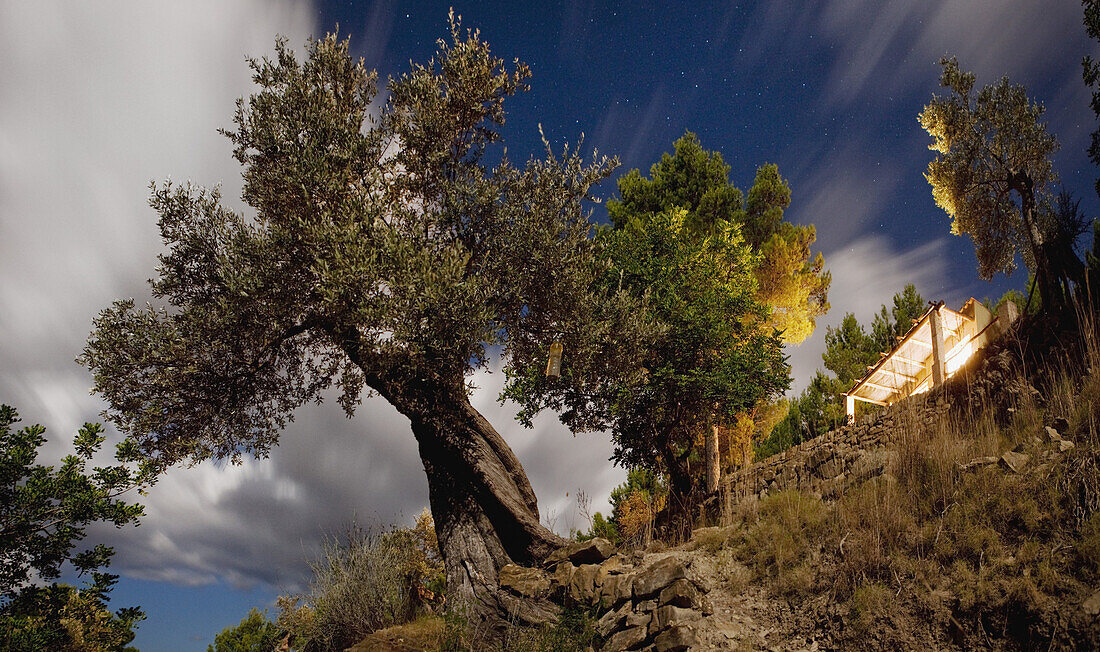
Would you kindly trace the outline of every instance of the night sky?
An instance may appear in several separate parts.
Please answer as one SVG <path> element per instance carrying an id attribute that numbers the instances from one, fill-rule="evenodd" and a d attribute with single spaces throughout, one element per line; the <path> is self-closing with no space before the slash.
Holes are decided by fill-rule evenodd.
<path id="1" fill-rule="evenodd" d="M 970 240 L 949 235 L 949 218 L 935 206 L 923 173 L 933 154 L 916 117 L 938 87 L 939 58 L 951 53 L 985 85 L 1007 75 L 1047 107 L 1046 122 L 1061 143 L 1054 167 L 1089 217 L 1100 214 L 1085 148 L 1096 123 L 1081 76 L 1081 56 L 1100 53 L 1085 36 L 1077 0 L 839 1 L 653 4 L 649 3 L 453 3 L 465 26 L 479 29 L 499 57 L 530 64 L 532 91 L 509 101 L 504 136 L 512 160 L 542 155 L 539 125 L 556 150 L 584 136 L 584 151 L 619 156 L 621 169 L 647 169 L 686 129 L 698 133 L 705 148 L 722 151 L 734 183 L 746 191 L 759 164 L 776 163 L 793 190 L 789 220 L 817 226 L 818 244 L 832 273 L 831 308 L 810 340 L 789 351 L 797 390 L 821 364 L 824 330 L 852 311 L 863 321 L 909 281 L 925 296 L 957 307 L 969 296 L 998 298 L 1009 287 L 1023 288 L 1027 270 L 981 282 Z M 222 187 L 230 205 L 239 207 L 239 170 L 217 128 L 231 126 L 234 99 L 251 92 L 245 57 L 270 54 L 276 33 L 298 45 L 339 25 L 355 53 L 384 76 L 403 72 L 411 60 L 426 61 L 445 32 L 448 3 L 206 1 L 187 3 L 0 2 L 0 279 L 0 401 L 18 407 L 26 423 L 43 423 L 51 439 L 42 457 L 57 459 L 67 451 L 77 427 L 101 411 L 87 371 L 74 364 L 95 314 L 117 297 L 144 299 L 160 246 L 146 186 L 169 178 Z M 112 605 L 141 604 L 149 614 L 135 643 L 143 650 L 204 649 L 218 631 L 306 580 L 306 562 L 324 536 L 338 533 L 353 519 L 366 524 L 408 523 L 427 501 L 427 487 L 407 421 L 383 402 L 373 399 L 349 422 L 334 404 L 303 410 L 268 460 L 174 469 L 144 499 L 147 515 L 137 529 L 97 528 L 91 538 L 116 546 L 115 572 L 123 574 Z M 546 414 L 527 432 L 513 421 L 513 408 L 495 403 L 501 374 L 481 375 L 475 403 L 511 443 L 527 469 L 547 519 L 560 531 L 585 526 L 573 507 L 578 488 L 605 512 L 608 491 L 626 475 L 606 462 L 611 448 L 604 434 L 571 435 Z M 615 194 L 613 179 L 597 191 L 604 199 Z"/>

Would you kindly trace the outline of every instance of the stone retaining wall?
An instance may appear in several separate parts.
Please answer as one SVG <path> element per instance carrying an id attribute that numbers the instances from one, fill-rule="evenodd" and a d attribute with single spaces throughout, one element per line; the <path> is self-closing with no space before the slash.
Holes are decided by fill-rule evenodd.
<path id="1" fill-rule="evenodd" d="M 843 426 L 728 475 L 722 481 L 722 495 L 733 504 L 750 496 L 763 497 L 769 493 L 789 489 L 795 489 L 825 498 L 836 498 L 848 487 L 883 473 L 896 454 L 889 446 L 895 441 L 902 419 L 929 423 L 945 405 L 945 398 L 915 397 L 860 420 L 855 424 Z"/>

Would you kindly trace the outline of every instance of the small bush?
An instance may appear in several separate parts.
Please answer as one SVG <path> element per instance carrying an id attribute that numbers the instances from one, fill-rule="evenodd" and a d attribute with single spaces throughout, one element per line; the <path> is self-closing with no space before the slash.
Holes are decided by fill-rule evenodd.
<path id="1" fill-rule="evenodd" d="M 716 554 L 728 543 L 730 536 L 730 531 L 725 528 L 716 527 L 702 528 L 694 534 L 693 543 L 695 549 L 703 549 L 712 555 Z"/>
<path id="2" fill-rule="evenodd" d="M 416 528 L 399 528 L 378 534 L 356 527 L 350 528 L 344 540 L 325 541 L 320 559 L 311 564 L 314 576 L 309 593 L 303 596 L 285 596 L 278 601 L 281 611 L 278 624 L 291 634 L 296 648 L 304 651 L 340 649 L 353 645 L 375 630 L 412 621 L 417 615 L 419 607 L 435 597 L 436 590 L 442 588 L 442 567 L 430 515 L 425 511 L 418 520 Z"/>
<path id="3" fill-rule="evenodd" d="M 1075 552 L 1083 572 L 1093 579 L 1100 578 L 1100 512 L 1089 517 L 1080 531 L 1080 538 Z"/>
<path id="4" fill-rule="evenodd" d="M 750 562 L 759 577 L 775 579 L 779 590 L 785 593 L 803 592 L 812 588 L 814 577 L 813 566 L 804 563 L 812 548 L 819 547 L 829 529 L 829 510 L 817 499 L 796 491 L 784 491 L 768 497 L 761 502 L 757 520 L 749 524 L 737 549 L 739 558 Z"/>
<path id="5" fill-rule="evenodd" d="M 893 597 L 892 593 L 883 583 L 875 582 L 857 588 L 853 593 L 849 603 L 852 617 L 851 625 L 855 634 L 862 635 L 869 631 L 875 623 L 887 613 L 888 607 Z"/>
<path id="6" fill-rule="evenodd" d="M 580 652 L 601 647 L 602 641 L 596 632 L 596 615 L 592 610 L 574 609 L 563 610 L 557 623 L 536 628 L 515 628 L 506 633 L 503 652 Z"/>
<path id="7" fill-rule="evenodd" d="M 207 652 L 272 652 L 279 645 L 285 634 L 273 623 L 267 620 L 266 612 L 261 613 L 258 609 L 252 608 L 249 613 L 238 625 L 225 628 L 221 633 L 216 636 L 213 644 L 208 646 Z"/>
<path id="8" fill-rule="evenodd" d="M 732 595 L 740 594 L 751 584 L 753 577 L 752 571 L 735 558 L 734 551 L 728 548 L 722 548 L 717 555 L 717 567 L 719 574 L 719 578 L 725 585 L 725 589 Z"/>

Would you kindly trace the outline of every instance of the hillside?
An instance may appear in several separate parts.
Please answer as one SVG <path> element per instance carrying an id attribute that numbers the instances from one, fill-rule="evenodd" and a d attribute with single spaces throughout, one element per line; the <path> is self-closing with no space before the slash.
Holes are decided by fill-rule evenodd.
<path id="1" fill-rule="evenodd" d="M 974 361 L 941 390 L 899 404 L 729 476 L 707 517 L 712 524 L 695 529 L 689 540 L 669 549 L 659 540 L 644 550 L 615 551 L 604 541 L 576 543 L 554 555 L 541 570 L 510 567 L 500 583 L 517 596 L 550 597 L 564 606 L 566 625 L 508 632 L 500 645 L 505 649 L 725 649 L 851 649 L 868 646 L 893 649 L 1094 649 L 1100 642 L 1100 447 L 1100 351 L 1093 336 L 1057 332 L 1033 322 Z M 439 649 L 442 635 L 445 649 L 484 649 L 485 639 L 455 623 L 438 621 L 407 638 L 380 631 L 360 649 Z"/>

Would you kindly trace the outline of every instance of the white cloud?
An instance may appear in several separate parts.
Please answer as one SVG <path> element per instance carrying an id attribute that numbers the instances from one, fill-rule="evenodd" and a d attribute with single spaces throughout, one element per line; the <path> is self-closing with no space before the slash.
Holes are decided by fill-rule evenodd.
<path id="1" fill-rule="evenodd" d="M 149 181 L 190 178 L 200 185 L 223 184 L 228 203 L 239 206 L 239 169 L 231 157 L 232 145 L 215 131 L 230 124 L 235 99 L 253 90 L 245 58 L 271 52 L 276 33 L 299 45 L 315 31 L 310 6 L 291 2 L 210 2 L 199 3 L 3 3 L 0 12 L 0 86 L 0 274 L 0 400 L 18 406 L 26 421 L 46 424 L 51 441 L 42 458 L 55 460 L 69 448 L 75 430 L 86 420 L 95 420 L 103 405 L 88 393 L 90 375 L 74 363 L 96 313 L 118 297 L 147 296 L 143 280 L 152 275 L 160 245 L 153 212 L 146 205 Z M 243 588 L 261 581 L 277 588 L 299 588 L 305 576 L 305 559 L 315 554 L 323 535 L 337 535 L 348 523 L 407 523 L 427 502 L 427 482 L 407 420 L 379 398 L 366 400 L 355 419 L 347 420 L 334 402 L 302 408 L 269 459 L 173 469 L 142 498 L 147 513 L 138 528 L 95 527 L 90 536 L 116 546 L 115 570 L 129 576 L 193 585 L 224 581 Z M 477 379 L 487 386 L 475 398 L 529 467 L 536 492 L 552 510 L 565 513 L 564 493 L 583 486 L 594 495 L 607 496 L 616 474 L 607 471 L 608 442 L 598 436 L 573 439 L 551 418 L 540 419 L 535 430 L 525 432 L 514 420 L 514 409 L 495 405 L 501 375 Z M 381 7 L 368 16 L 368 55 L 380 59 L 390 26 L 387 11 Z"/>
<path id="2" fill-rule="evenodd" d="M 947 285 L 947 268 L 946 239 L 942 238 L 906 251 L 898 251 L 882 236 L 863 236 L 825 254 L 826 266 L 832 274 L 832 283 L 829 293 L 830 311 L 824 319 L 819 319 L 813 336 L 798 346 L 789 349 L 793 381 L 789 394 L 795 395 L 805 388 L 815 371 L 823 368 L 821 355 L 825 348 L 825 334 L 827 326 L 838 326 L 846 313 L 853 313 L 862 324 L 869 324 L 875 312 L 908 283 L 913 283 L 926 300 L 955 299 Z"/>

